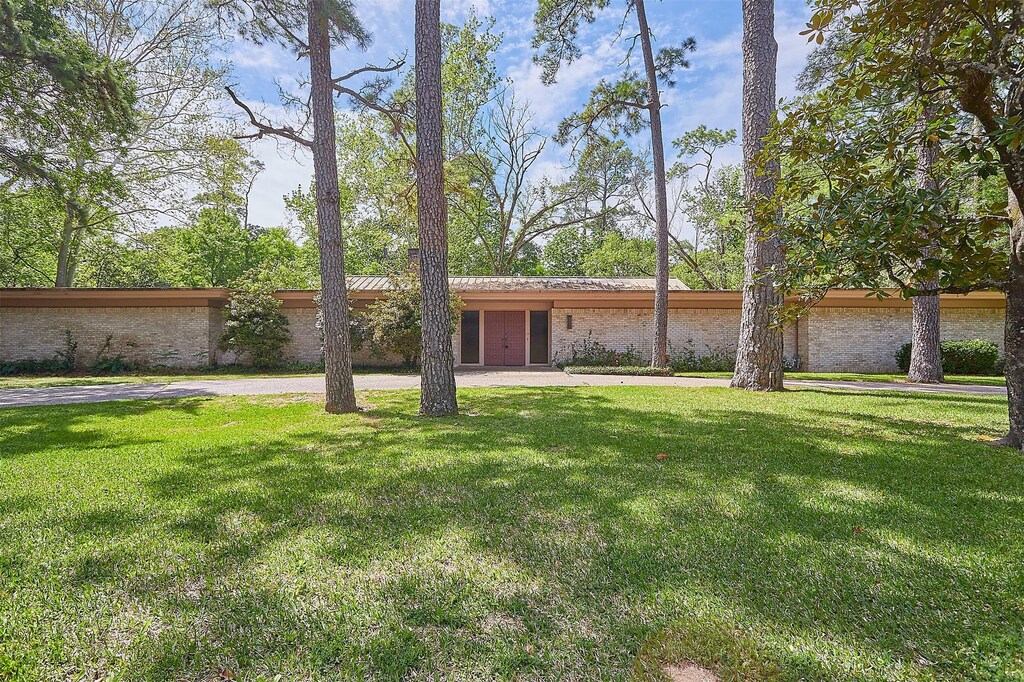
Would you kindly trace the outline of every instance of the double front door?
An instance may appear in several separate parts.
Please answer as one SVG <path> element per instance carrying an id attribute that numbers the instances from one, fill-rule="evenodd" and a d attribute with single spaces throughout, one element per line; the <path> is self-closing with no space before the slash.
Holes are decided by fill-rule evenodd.
<path id="1" fill-rule="evenodd" d="M 526 364 L 525 321 L 525 311 L 485 311 L 484 326 L 485 346 L 484 351 L 484 364 L 492 366 L 521 366 Z"/>

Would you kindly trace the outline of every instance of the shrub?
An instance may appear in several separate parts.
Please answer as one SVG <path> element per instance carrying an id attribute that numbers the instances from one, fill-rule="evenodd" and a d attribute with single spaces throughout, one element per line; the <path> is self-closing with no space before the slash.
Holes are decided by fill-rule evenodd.
<path id="1" fill-rule="evenodd" d="M 391 278 L 391 288 L 379 299 L 354 318 L 351 325 L 356 348 L 364 337 L 373 356 L 382 359 L 394 354 L 401 357 L 405 366 L 415 366 L 419 360 L 422 329 L 421 324 L 421 311 L 422 299 L 420 279 L 416 273 L 409 272 Z M 450 300 L 450 332 L 454 333 L 457 328 L 460 311 L 463 305 L 458 296 L 452 294 Z"/>
<path id="2" fill-rule="evenodd" d="M 692 341 L 686 347 L 680 350 L 671 349 L 670 356 L 670 365 L 675 372 L 732 372 L 735 367 L 735 354 L 719 350 L 712 350 L 709 346 L 706 353 L 698 355 L 692 346 Z"/>
<path id="3" fill-rule="evenodd" d="M 115 375 L 125 373 L 123 372 L 138 369 L 137 365 L 126 360 L 123 355 L 110 356 L 108 353 L 113 339 L 113 335 L 108 335 L 90 367 L 90 374 L 95 375 Z M 136 344 L 129 342 L 129 345 L 133 346 Z"/>
<path id="4" fill-rule="evenodd" d="M 569 359 L 562 365 L 569 366 L 604 367 L 640 367 L 645 365 L 639 351 L 632 345 L 621 351 L 611 349 L 592 339 L 592 335 L 588 334 L 587 338 L 580 341 L 573 342 L 569 349 Z"/>
<path id="5" fill-rule="evenodd" d="M 591 374 L 614 375 L 639 376 L 672 376 L 673 372 L 671 368 L 657 368 L 649 366 L 597 366 L 575 365 L 568 365 L 564 367 L 565 372 L 569 374 Z"/>
<path id="6" fill-rule="evenodd" d="M 283 314 L 281 301 L 274 297 L 270 289 L 261 285 L 232 292 L 224 328 L 218 346 L 221 350 L 234 352 L 239 356 L 248 356 L 255 367 L 273 367 L 282 363 L 284 346 L 291 340 L 291 334 L 288 328 L 288 318 Z"/>
<path id="7" fill-rule="evenodd" d="M 987 340 L 975 339 L 973 340 L 949 341 L 940 343 L 941 361 L 943 372 L 955 375 L 998 375 L 1001 371 L 1001 363 L 997 344 Z M 911 351 L 911 344 L 903 344 L 896 354 L 897 366 L 904 372 L 909 371 Z"/>

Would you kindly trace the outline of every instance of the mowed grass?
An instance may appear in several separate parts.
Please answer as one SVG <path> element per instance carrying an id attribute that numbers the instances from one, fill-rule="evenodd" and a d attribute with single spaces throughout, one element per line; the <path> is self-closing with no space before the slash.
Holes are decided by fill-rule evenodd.
<path id="1" fill-rule="evenodd" d="M 726 679 L 905 680 L 1024 679 L 1024 456 L 983 444 L 1006 428 L 1005 399 L 983 396 L 849 393 L 807 390 L 768 395 L 718 389 L 611 387 L 459 391 L 463 416 L 434 420 L 417 417 L 415 391 L 362 394 L 367 409 L 358 415 L 326 416 L 315 396 L 204 398 L 0 410 L 0 679 L 247 680 L 541 680 L 660 679 L 664 665 L 690 659 L 715 668 Z"/>

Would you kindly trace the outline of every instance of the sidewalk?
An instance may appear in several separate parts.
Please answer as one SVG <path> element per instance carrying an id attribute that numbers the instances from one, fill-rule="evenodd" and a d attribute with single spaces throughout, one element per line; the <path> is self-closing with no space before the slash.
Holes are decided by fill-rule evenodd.
<path id="1" fill-rule="evenodd" d="M 0 408 L 99 402 L 118 400 L 162 399 L 204 396 L 253 395 L 293 393 L 322 393 L 325 387 L 323 375 L 299 377 L 257 378 L 188 381 L 169 383 L 115 384 L 4 389 L 0 391 Z M 644 377 L 601 375 L 569 375 L 556 369 L 530 370 L 461 370 L 456 373 L 457 385 L 461 388 L 477 387 L 654 385 L 687 388 L 712 386 L 728 387 L 729 379 L 674 377 Z M 786 382 L 787 388 L 801 388 L 1006 396 L 1006 388 L 997 386 L 912 384 L 899 383 L 792 380 Z M 388 390 L 418 388 L 420 378 L 416 375 L 367 374 L 354 376 L 355 390 Z"/>

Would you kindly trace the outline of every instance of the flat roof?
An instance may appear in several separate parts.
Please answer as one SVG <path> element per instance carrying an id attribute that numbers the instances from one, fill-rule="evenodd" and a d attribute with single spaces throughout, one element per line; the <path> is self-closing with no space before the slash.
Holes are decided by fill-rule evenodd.
<path id="1" fill-rule="evenodd" d="M 452 277 L 451 284 L 469 309 L 502 308 L 511 310 L 565 308 L 647 308 L 653 306 L 653 280 L 648 278 Z M 227 304 L 230 291 L 224 288 L 189 289 L 185 288 L 9 288 L 0 290 L 0 308 L 169 307 L 221 307 Z M 669 307 L 675 309 L 740 309 L 742 302 L 741 292 L 734 290 L 689 290 L 677 279 L 678 288 L 670 286 Z M 893 290 L 888 297 L 879 298 L 872 291 L 855 289 L 832 289 L 813 304 L 816 308 L 909 308 L 913 303 L 898 297 Z M 979 291 L 964 295 L 941 295 L 942 307 L 959 308 L 1001 308 L 1005 306 L 1005 294 L 997 291 Z M 348 279 L 351 299 L 354 305 L 367 305 L 391 286 L 387 277 L 356 276 Z M 315 292 L 311 290 L 280 290 L 275 293 L 286 308 L 313 308 Z M 798 303 L 793 297 L 786 303 Z"/>

